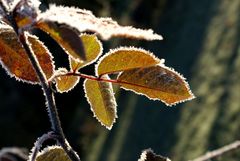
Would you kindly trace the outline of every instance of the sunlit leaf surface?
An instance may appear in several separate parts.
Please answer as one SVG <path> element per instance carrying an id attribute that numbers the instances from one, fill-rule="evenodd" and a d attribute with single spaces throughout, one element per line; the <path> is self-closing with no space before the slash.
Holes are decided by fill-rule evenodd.
<path id="1" fill-rule="evenodd" d="M 164 66 L 156 65 L 158 66 L 154 66 L 145 68 L 139 68 L 126 71 L 123 72 L 119 75 L 118 80 L 120 83 L 122 88 L 136 92 L 136 93 L 144 95 L 151 99 L 158 100 L 160 100 L 170 106 L 183 101 L 193 99 L 194 97 L 191 91 L 190 91 L 188 83 L 185 80 L 185 78 L 173 70 Z"/>
<path id="2" fill-rule="evenodd" d="M 78 62 L 70 57 L 69 58 L 70 66 L 73 71 L 75 71 L 83 67 L 96 61 L 96 60 L 102 53 L 102 45 L 101 43 L 96 36 L 97 35 L 82 34 L 80 37 L 82 40 L 85 51 L 86 56 L 86 60 L 81 62 Z"/>
<path id="3" fill-rule="evenodd" d="M 90 80 L 86 79 L 84 83 L 84 88 L 86 95 L 88 101 L 91 106 L 91 110 L 93 111 L 94 115 L 101 124 L 105 126 L 109 129 L 111 129 L 113 124 L 114 123 L 117 116 L 116 113 L 116 103 L 114 95 L 112 86 L 110 83 L 104 82 L 99 82 L 94 80 Z"/>
<path id="4" fill-rule="evenodd" d="M 151 53 L 148 51 L 141 49 L 131 47 L 126 48 L 122 47 L 117 49 L 112 50 L 106 54 L 106 55 L 101 58 L 96 67 L 96 73 L 99 75 L 118 72 L 127 70 L 135 68 L 152 66 L 161 63 L 165 60 L 161 60 L 157 58 Z"/>

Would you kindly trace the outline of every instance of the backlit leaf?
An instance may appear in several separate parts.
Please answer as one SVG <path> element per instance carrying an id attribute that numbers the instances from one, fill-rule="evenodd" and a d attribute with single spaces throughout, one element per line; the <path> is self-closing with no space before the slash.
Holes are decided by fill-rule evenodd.
<path id="1" fill-rule="evenodd" d="M 11 27 L 7 25 L 2 25 L 1 23 L 0 28 L 0 61 L 2 65 L 6 70 L 10 76 L 14 76 L 19 80 L 21 80 L 25 82 L 34 83 L 38 83 L 39 81 L 37 76 L 31 64 L 25 51 L 22 46 L 21 46 L 15 33 Z M 41 67 L 47 78 L 49 78 L 53 75 L 54 71 L 54 66 L 51 53 L 48 50 L 40 40 L 35 36 L 28 34 L 27 33 L 27 38 L 31 47 L 32 48 Z"/>
<path id="2" fill-rule="evenodd" d="M 147 149 L 143 151 L 140 157 L 141 158 L 137 160 L 139 161 L 171 161 L 169 158 L 161 156 L 162 155 L 156 155 L 151 149 Z"/>
<path id="3" fill-rule="evenodd" d="M 194 96 L 190 90 L 188 84 L 185 80 L 185 78 L 173 70 L 169 68 L 162 65 L 156 65 L 158 66 L 154 66 L 145 68 L 138 68 L 122 72 L 119 76 L 118 79 L 122 88 L 136 92 L 136 93 L 144 95 L 151 99 L 158 100 L 160 100 L 165 103 L 169 106 L 174 105 L 177 103 L 192 99 L 194 98 Z"/>
<path id="4" fill-rule="evenodd" d="M 62 148 L 63 147 L 57 146 L 50 146 L 46 148 L 41 151 L 37 156 L 36 161 L 71 161 L 71 160 Z"/>
<path id="5" fill-rule="evenodd" d="M 73 59 L 69 57 L 70 66 L 73 71 L 77 71 L 79 69 L 96 61 L 98 58 L 102 53 L 102 45 L 101 43 L 95 35 L 84 34 L 80 36 L 82 40 L 85 51 L 86 56 L 86 60 L 81 62 L 78 62 Z"/>
<path id="6" fill-rule="evenodd" d="M 61 93 L 70 91 L 71 90 L 77 85 L 80 79 L 80 77 L 76 76 L 67 75 L 65 76 L 58 76 L 56 79 L 56 85 L 57 91 Z M 61 70 L 65 70 L 65 73 L 67 73 L 67 70 L 63 68 L 59 69 Z"/>
<path id="7" fill-rule="evenodd" d="M 114 122 L 117 117 L 116 112 L 116 103 L 114 95 L 112 86 L 110 83 L 106 82 L 101 82 L 93 80 L 90 80 L 86 79 L 84 83 L 84 88 L 86 95 L 88 101 L 91 106 L 91 110 L 93 111 L 94 115 L 101 124 L 105 126 L 109 129 L 111 129 Z"/>
<path id="8" fill-rule="evenodd" d="M 81 32 L 85 32 L 88 31 L 96 33 L 106 40 L 112 37 L 123 37 L 140 39 L 151 40 L 161 40 L 162 38 L 163 37 L 157 34 L 154 34 L 152 30 L 145 30 L 134 28 L 130 26 L 121 26 L 115 21 L 114 21 L 110 18 L 98 18 L 93 15 L 90 11 L 71 7 L 66 7 L 51 5 L 49 9 L 38 17 L 39 23 L 48 21 L 57 22 L 60 24 L 67 24 L 77 29 Z"/>
<path id="9" fill-rule="evenodd" d="M 49 34 L 55 41 L 59 43 L 59 44 L 65 51 L 70 56 L 80 62 L 87 59 L 86 58 L 86 57 L 83 44 L 82 45 L 82 41 L 77 32 L 76 32 L 71 28 L 67 25 L 63 24 L 58 24 L 54 22 L 48 21 L 42 21 L 37 24 L 37 27 Z"/>
<path id="10" fill-rule="evenodd" d="M 127 48 L 122 47 L 111 51 L 101 58 L 96 67 L 96 73 L 99 75 L 107 74 L 112 73 L 123 71 L 135 68 L 146 67 L 152 66 L 164 62 L 164 60 L 161 60 L 157 58 L 151 53 L 148 51 L 142 49 L 134 48 L 133 47 Z"/>
<path id="11" fill-rule="evenodd" d="M 28 34 L 27 33 L 27 38 L 32 49 L 37 58 L 38 61 L 41 67 L 47 78 L 48 79 L 53 75 L 55 66 L 54 65 L 53 59 L 52 55 L 44 44 L 35 36 Z"/>

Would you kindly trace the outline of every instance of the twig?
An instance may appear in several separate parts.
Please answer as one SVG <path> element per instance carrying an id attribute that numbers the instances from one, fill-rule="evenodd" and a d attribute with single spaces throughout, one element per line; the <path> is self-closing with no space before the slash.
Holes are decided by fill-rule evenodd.
<path id="1" fill-rule="evenodd" d="M 23 34 L 19 34 L 19 39 L 27 53 L 30 60 L 38 76 L 41 83 L 42 88 L 44 93 L 47 104 L 49 116 L 53 131 L 60 136 L 58 140 L 60 144 L 66 152 L 71 159 L 71 160 L 76 161 L 80 161 L 80 159 L 79 157 L 73 150 L 67 142 L 61 126 L 60 120 L 58 114 L 54 97 L 54 94 L 49 86 L 46 78 L 42 71 L 40 66 L 35 57 L 35 56 L 26 41 L 26 39 L 24 33 Z"/>
<path id="2" fill-rule="evenodd" d="M 40 83 L 41 86 L 46 99 L 47 107 L 52 128 L 53 131 L 58 135 L 59 135 L 58 140 L 59 143 L 72 161 L 80 161 L 80 159 L 76 152 L 74 151 L 68 143 L 63 132 L 60 121 L 54 97 L 54 94 L 49 85 L 44 73 L 43 72 L 36 58 L 34 53 L 27 42 L 24 32 L 24 31 L 20 32 L 18 26 L 14 18 L 14 13 L 9 13 L 1 0 L 0 2 L 0 6 L 4 12 L 6 16 L 5 16 L 11 24 L 21 43 L 26 52 L 29 59 L 39 79 Z"/>
<path id="3" fill-rule="evenodd" d="M 207 161 L 211 159 L 219 157 L 225 154 L 226 153 L 227 153 L 240 148 L 240 140 L 238 140 L 232 143 L 222 147 L 218 149 L 214 150 L 210 152 L 208 152 L 204 155 L 192 160 L 189 161 Z"/>
<path id="4" fill-rule="evenodd" d="M 50 139 L 55 139 L 56 141 L 58 136 L 53 133 L 55 132 L 48 132 L 48 133 L 43 135 L 39 138 L 37 140 L 34 145 L 33 149 L 31 151 L 32 153 L 29 158 L 29 161 L 35 161 L 36 158 L 39 151 L 42 146 L 42 144 L 46 141 Z"/>

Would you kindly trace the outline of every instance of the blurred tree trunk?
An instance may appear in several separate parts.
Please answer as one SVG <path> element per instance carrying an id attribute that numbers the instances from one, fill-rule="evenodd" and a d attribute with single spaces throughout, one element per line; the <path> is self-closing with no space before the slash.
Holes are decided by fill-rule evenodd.
<path id="1" fill-rule="evenodd" d="M 185 160 L 194 158 L 206 152 L 232 142 L 240 137 L 239 128 L 240 130 L 240 119 L 239 115 L 240 111 L 240 48 L 240 0 L 220 0 L 215 6 L 215 11 L 211 19 L 206 31 L 201 52 L 194 66 L 194 72 L 191 83 L 194 89 L 197 99 L 185 105 L 183 110 L 181 112 L 181 117 L 178 125 L 177 132 L 178 140 L 172 157 L 176 160 Z M 230 155 L 224 156 L 218 160 L 231 161 L 237 161 L 240 157 L 239 150 L 237 155 Z"/>

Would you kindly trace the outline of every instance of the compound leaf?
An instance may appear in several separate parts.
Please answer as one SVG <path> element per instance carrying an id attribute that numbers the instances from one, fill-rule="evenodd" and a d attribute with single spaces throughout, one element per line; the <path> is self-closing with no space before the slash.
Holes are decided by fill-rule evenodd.
<path id="1" fill-rule="evenodd" d="M 100 18 L 96 17 L 89 11 L 71 7 L 67 7 L 51 5 L 47 11 L 43 13 L 38 17 L 38 21 L 39 23 L 49 21 L 53 22 L 57 22 L 60 24 L 67 24 L 79 30 L 79 32 L 84 32 L 88 31 L 96 33 L 101 36 L 101 38 L 106 40 L 112 37 L 123 37 L 140 39 L 151 40 L 161 40 L 163 36 L 156 34 L 151 30 L 146 30 L 134 28 L 130 26 L 121 26 L 115 21 L 114 21 L 110 18 Z"/>
<path id="2" fill-rule="evenodd" d="M 64 75 L 60 76 L 59 75 L 56 79 L 56 87 L 57 91 L 61 93 L 70 91 L 71 90 L 77 85 L 80 79 L 78 76 Z M 67 73 L 67 70 L 65 68 L 61 68 L 55 73 L 59 73 L 60 69 L 61 71 L 61 73 Z"/>
<path id="3" fill-rule="evenodd" d="M 160 155 L 155 154 L 151 149 L 147 149 L 143 151 L 139 159 L 137 160 L 140 161 L 171 161 L 169 158 L 165 157 L 164 157 Z"/>
<path id="4" fill-rule="evenodd" d="M 11 27 L 10 26 L 1 24 L 0 27 L 0 62 L 10 76 L 14 76 L 17 80 L 22 80 L 22 81 L 35 84 L 39 82 L 38 78 L 32 66 L 24 49 L 19 42 L 17 37 L 15 33 Z M 47 78 L 49 78 L 53 75 L 54 71 L 54 63 L 52 59 L 52 55 L 51 54 L 41 41 L 35 36 L 28 34 L 27 35 L 27 39 L 41 67 Z"/>
<path id="5" fill-rule="evenodd" d="M 104 56 L 101 58 L 96 67 L 96 73 L 99 75 L 107 74 L 112 73 L 123 71 L 135 68 L 146 67 L 152 66 L 164 62 L 164 60 L 161 60 L 157 58 L 151 53 L 148 51 L 141 49 L 132 47 L 128 48 L 121 47 L 121 48 L 116 49 L 112 50 Z"/>
<path id="6" fill-rule="evenodd" d="M 106 126 L 106 128 L 111 129 L 114 122 L 117 117 L 116 112 L 116 103 L 114 95 L 112 86 L 110 83 L 106 82 L 102 82 L 93 80 L 88 80 L 87 78 L 84 83 L 84 88 L 86 95 L 85 95 L 88 101 L 91 106 L 91 110 L 93 111 L 94 115 L 97 119 L 102 125 Z"/>
<path id="7" fill-rule="evenodd" d="M 85 51 L 82 41 L 77 32 L 68 25 L 62 24 L 58 24 L 54 22 L 48 21 L 42 21 L 36 24 L 38 28 L 39 28 L 50 35 L 65 51 L 68 55 L 77 61 L 80 62 L 87 59 L 86 58 Z"/>
<path id="8" fill-rule="evenodd" d="M 36 160 L 37 161 L 71 161 L 71 160 L 65 152 L 62 147 L 58 146 L 49 146 L 45 148 L 37 155 Z"/>
<path id="9" fill-rule="evenodd" d="M 83 34 L 80 37 L 82 40 L 84 47 L 86 56 L 86 60 L 81 62 L 79 62 L 75 60 L 70 57 L 69 58 L 70 66 L 73 71 L 77 71 L 77 70 L 94 62 L 95 62 L 102 53 L 102 45 L 101 43 L 96 36 L 97 35 Z"/>
<path id="10" fill-rule="evenodd" d="M 136 93 L 144 95 L 151 99 L 158 100 L 160 100 L 169 106 L 174 105 L 177 103 L 192 99 L 194 98 L 194 96 L 190 90 L 188 84 L 185 80 L 185 78 L 173 70 L 163 65 L 155 65 L 157 66 L 153 66 L 145 68 L 139 68 L 133 69 L 126 71 L 123 72 L 119 75 L 118 80 L 122 88 L 136 92 Z"/>

